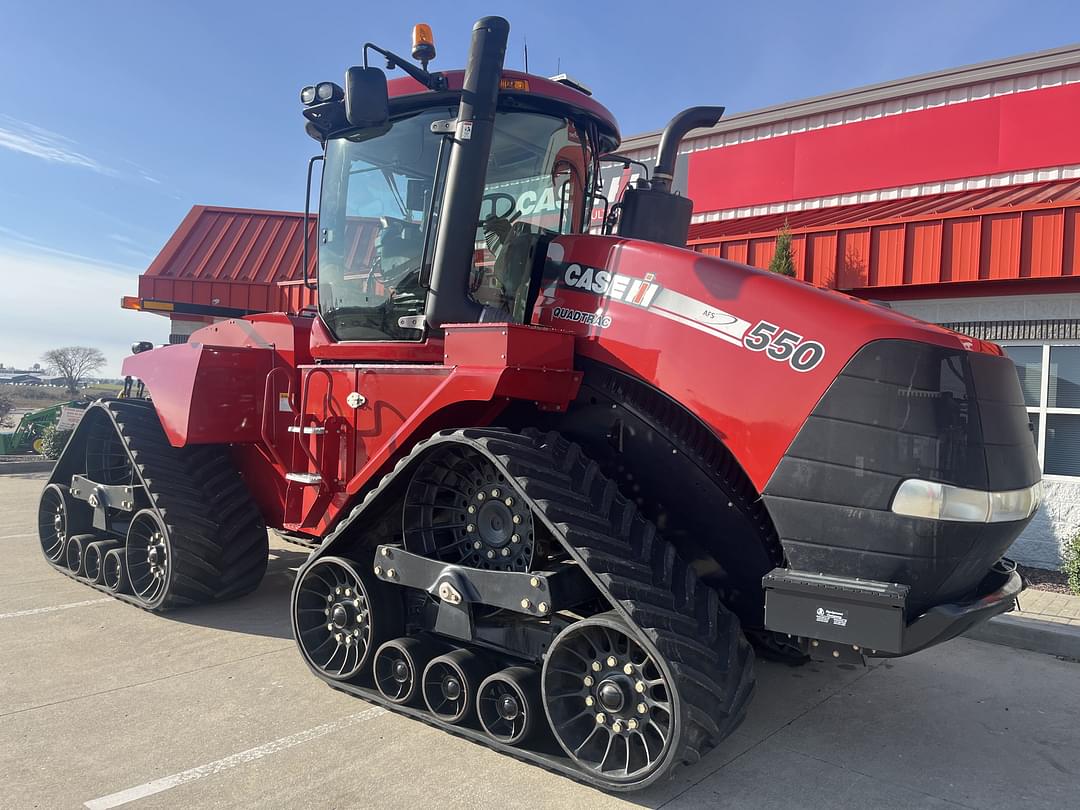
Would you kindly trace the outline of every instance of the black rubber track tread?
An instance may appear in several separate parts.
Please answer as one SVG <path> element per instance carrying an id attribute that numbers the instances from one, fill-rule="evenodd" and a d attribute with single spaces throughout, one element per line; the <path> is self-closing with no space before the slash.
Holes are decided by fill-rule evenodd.
<path id="1" fill-rule="evenodd" d="M 665 663 L 681 697 L 680 718 L 683 731 L 671 762 L 692 764 L 733 731 L 742 720 L 753 689 L 753 652 L 743 636 L 738 619 L 722 606 L 717 595 L 638 512 L 635 505 L 622 496 L 579 447 L 558 434 L 527 430 L 519 434 L 497 429 L 467 429 L 440 433 L 414 447 L 358 504 L 310 558 L 309 565 L 325 553 L 332 553 L 335 542 L 393 480 L 434 445 L 455 441 L 483 449 L 533 505 L 538 517 L 577 561 L 583 565 L 619 614 L 628 622 L 646 646 L 655 649 Z M 639 789 L 652 780 L 622 786 L 599 780 L 567 763 L 534 753 L 528 753 L 480 738 L 476 741 L 611 790 Z M 334 687 L 370 698 L 372 691 L 355 685 L 334 683 Z M 426 722 L 476 740 L 470 733 L 421 715 Z M 375 699 L 392 709 L 404 710 L 380 699 L 376 692 Z"/>
<path id="2" fill-rule="evenodd" d="M 180 607 L 243 596 L 256 588 L 264 576 L 268 559 L 268 537 L 262 517 L 223 445 L 207 445 L 177 448 L 170 446 L 152 403 L 139 400 L 116 400 L 94 403 L 108 411 L 156 511 L 169 529 L 172 567 L 169 592 L 159 605 L 150 607 L 130 594 L 115 594 L 94 583 L 85 583 L 152 612 L 163 612 Z"/>

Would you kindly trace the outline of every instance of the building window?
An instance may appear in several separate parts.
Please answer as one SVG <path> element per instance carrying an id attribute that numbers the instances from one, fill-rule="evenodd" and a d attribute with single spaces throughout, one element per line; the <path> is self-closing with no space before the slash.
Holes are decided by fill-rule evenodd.
<path id="1" fill-rule="evenodd" d="M 1033 428 L 1033 433 L 1044 475 L 1052 476 L 1080 477 L 1080 345 L 1018 345 L 1003 346 L 1005 351 L 1015 364 Z"/>

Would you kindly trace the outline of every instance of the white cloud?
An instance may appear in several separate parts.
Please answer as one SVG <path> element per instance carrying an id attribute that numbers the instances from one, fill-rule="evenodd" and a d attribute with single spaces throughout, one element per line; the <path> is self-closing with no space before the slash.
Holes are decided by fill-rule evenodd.
<path id="1" fill-rule="evenodd" d="M 0 361 L 6 365 L 28 366 L 40 361 L 41 354 L 49 349 L 67 345 L 84 345 L 97 347 L 105 353 L 108 363 L 101 373 L 107 376 L 120 376 L 121 362 L 130 352 L 130 344 L 138 339 L 161 343 L 168 341 L 169 320 L 162 316 L 120 309 L 121 296 L 137 294 L 139 270 L 109 265 L 78 255 L 38 250 L 29 245 L 11 246 L 0 245 L 0 281 L 4 286 L 5 313 L 0 322 Z"/>
<path id="2" fill-rule="evenodd" d="M 74 148 L 77 144 L 67 137 L 19 120 L 5 116 L 0 116 L 0 147 L 44 160 L 85 168 L 104 174 L 115 174 L 113 170 Z"/>

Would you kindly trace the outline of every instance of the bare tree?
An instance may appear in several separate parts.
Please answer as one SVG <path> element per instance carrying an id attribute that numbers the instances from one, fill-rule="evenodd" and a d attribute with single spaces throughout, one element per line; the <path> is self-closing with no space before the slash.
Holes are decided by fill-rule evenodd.
<path id="1" fill-rule="evenodd" d="M 105 365 L 107 361 L 103 353 L 98 348 L 75 346 L 70 346 L 50 350 L 42 356 L 43 361 L 60 377 L 64 379 L 68 392 L 73 395 L 77 394 L 80 382 L 89 374 Z"/>

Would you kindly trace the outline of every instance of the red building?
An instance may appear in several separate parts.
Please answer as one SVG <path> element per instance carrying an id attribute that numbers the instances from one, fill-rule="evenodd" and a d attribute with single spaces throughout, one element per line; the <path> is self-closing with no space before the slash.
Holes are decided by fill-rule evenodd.
<path id="1" fill-rule="evenodd" d="M 1060 540 L 1080 525 L 1080 157 L 1080 45 L 884 83 L 726 117 L 715 128 L 697 131 L 683 143 L 679 176 L 696 207 L 688 245 L 696 250 L 765 268 L 773 255 L 779 228 L 790 230 L 798 279 L 884 303 L 905 313 L 1003 344 L 1016 362 L 1029 406 L 1046 482 L 1048 502 L 1013 550 L 1022 562 L 1057 567 Z M 174 340 L 182 340 L 205 320 L 270 309 L 296 311 L 312 303 L 312 291 L 304 285 L 301 214 L 195 207 L 139 282 L 139 296 L 127 305 L 171 313 Z M 659 132 L 627 138 L 620 152 L 648 164 L 653 159 Z M 636 169 L 605 175 L 605 188 L 614 201 Z M 309 276 L 314 273 L 314 249 L 309 254 Z M 307 232 L 314 245 L 314 221 Z"/>

